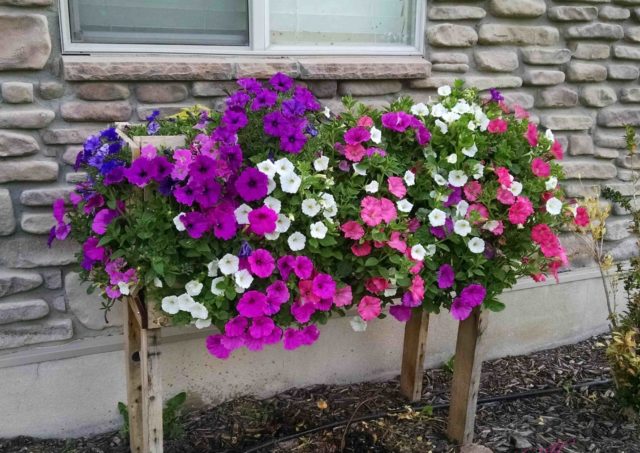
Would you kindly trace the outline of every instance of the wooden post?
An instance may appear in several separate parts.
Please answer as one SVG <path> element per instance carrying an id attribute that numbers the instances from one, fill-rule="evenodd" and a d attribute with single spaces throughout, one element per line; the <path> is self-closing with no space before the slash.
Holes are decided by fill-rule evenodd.
<path id="1" fill-rule="evenodd" d="M 139 299 L 132 297 L 127 299 L 125 314 L 125 368 L 127 383 L 130 449 L 133 453 L 163 453 L 163 425 L 162 412 L 163 408 L 162 387 L 159 363 L 160 353 L 159 349 L 160 327 L 148 328 L 147 315 L 146 311 L 141 309 L 141 305 Z"/>
<path id="2" fill-rule="evenodd" d="M 429 314 L 420 307 L 413 309 L 412 316 L 405 326 L 403 352 L 401 373 L 400 380 L 400 390 L 403 395 L 412 402 L 419 401 L 421 398 L 424 369 L 424 361 L 429 319 Z"/>
<path id="3" fill-rule="evenodd" d="M 451 441 L 455 442 L 459 445 L 464 445 L 472 443 L 474 434 L 475 420 L 483 354 L 482 339 L 486 326 L 486 316 L 479 307 L 475 307 L 467 319 L 459 323 L 454 364 L 454 370 L 452 383 L 447 434 Z"/>

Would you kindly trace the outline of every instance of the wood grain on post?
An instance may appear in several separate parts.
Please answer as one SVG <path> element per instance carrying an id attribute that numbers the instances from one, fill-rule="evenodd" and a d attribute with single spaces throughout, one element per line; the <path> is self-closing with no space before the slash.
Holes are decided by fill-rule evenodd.
<path id="1" fill-rule="evenodd" d="M 486 314 L 481 311 L 480 307 L 475 307 L 467 319 L 459 323 L 454 364 L 454 370 L 452 384 L 447 435 L 450 439 L 460 445 L 470 444 L 473 440 L 477 402 L 480 380 L 483 353 L 482 342 L 483 335 L 486 328 Z"/>
<path id="2" fill-rule="evenodd" d="M 405 326 L 403 351 L 400 381 L 400 393 L 412 402 L 420 401 L 422 392 L 422 383 L 424 371 L 424 362 L 429 319 L 429 314 L 419 307 L 413 309 L 412 316 Z"/>
<path id="3" fill-rule="evenodd" d="M 142 393 L 142 416 L 143 420 L 142 427 L 142 434 L 144 453 L 161 453 L 163 450 L 163 409 L 162 386 L 160 370 L 160 353 L 159 349 L 160 329 L 146 329 L 142 331 L 141 343 Z"/>
<path id="4" fill-rule="evenodd" d="M 124 340 L 125 368 L 127 391 L 129 432 L 130 448 L 131 452 L 136 453 L 142 453 L 142 393 L 141 374 L 140 351 L 141 340 L 140 329 L 140 324 L 135 316 L 130 298 L 128 298 L 125 304 L 124 311 Z"/>

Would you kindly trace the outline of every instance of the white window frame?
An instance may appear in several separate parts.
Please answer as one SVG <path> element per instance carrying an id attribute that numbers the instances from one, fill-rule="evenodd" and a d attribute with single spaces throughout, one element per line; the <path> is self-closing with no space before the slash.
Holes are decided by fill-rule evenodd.
<path id="1" fill-rule="evenodd" d="M 162 53 L 191 54 L 232 55 L 389 55 L 424 55 L 424 33 L 426 21 L 426 0 L 418 0 L 416 4 L 415 46 L 404 45 L 392 46 L 311 46 L 271 45 L 269 31 L 269 0 L 249 0 L 249 46 L 182 45 L 142 44 L 122 44 L 76 43 L 72 42 L 69 15 L 69 0 L 59 0 L 59 15 L 61 34 L 62 54 L 130 53 Z"/>

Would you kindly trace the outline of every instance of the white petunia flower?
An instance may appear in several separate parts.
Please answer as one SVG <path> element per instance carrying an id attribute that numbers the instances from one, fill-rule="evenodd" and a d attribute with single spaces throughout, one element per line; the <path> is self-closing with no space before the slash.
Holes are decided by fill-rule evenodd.
<path id="1" fill-rule="evenodd" d="M 332 207 L 337 206 L 336 203 L 335 198 L 331 194 L 324 192 L 319 195 L 321 199 L 320 203 L 324 209 Z"/>
<path id="2" fill-rule="evenodd" d="M 358 315 L 351 318 L 350 323 L 351 326 L 354 332 L 362 332 L 366 331 L 367 327 L 367 323 Z"/>
<path id="3" fill-rule="evenodd" d="M 433 175 L 432 175 L 434 180 L 439 186 L 443 186 L 447 184 L 447 182 L 445 178 L 441 175 L 437 173 L 433 173 Z"/>
<path id="4" fill-rule="evenodd" d="M 433 244 L 429 244 L 426 248 L 426 255 L 427 257 L 431 257 L 435 255 L 436 251 L 436 246 Z"/>
<path id="5" fill-rule="evenodd" d="M 427 106 L 423 103 L 422 102 L 412 106 L 410 110 L 412 114 L 416 116 L 425 117 L 429 115 L 429 110 Z"/>
<path id="6" fill-rule="evenodd" d="M 363 176 L 365 176 L 367 173 L 365 168 L 356 163 L 355 162 L 352 166 L 355 174 Z"/>
<path id="7" fill-rule="evenodd" d="M 392 297 L 396 295 L 397 291 L 397 287 L 393 286 L 390 287 L 384 290 L 384 296 L 387 297 Z"/>
<path id="8" fill-rule="evenodd" d="M 322 156 L 314 160 L 313 165 L 314 165 L 314 169 L 318 172 L 320 172 L 324 171 L 328 169 L 329 159 L 327 156 Z"/>
<path id="9" fill-rule="evenodd" d="M 224 275 L 230 275 L 234 274 L 238 271 L 239 267 L 239 259 L 237 256 L 230 254 L 225 254 L 219 261 L 219 268 L 220 272 Z"/>
<path id="10" fill-rule="evenodd" d="M 445 224 L 446 220 L 446 213 L 441 210 L 437 209 L 435 209 L 431 211 L 431 212 L 428 216 L 430 223 L 433 227 L 437 227 L 442 226 Z"/>
<path id="11" fill-rule="evenodd" d="M 154 286 L 158 288 L 162 288 L 163 287 L 163 283 L 160 278 L 156 277 L 153 281 Z"/>
<path id="12" fill-rule="evenodd" d="M 410 250 L 411 258 L 418 261 L 423 261 L 427 255 L 427 250 L 420 244 L 418 244 L 413 246 Z"/>
<path id="13" fill-rule="evenodd" d="M 270 178 L 274 178 L 274 177 L 276 173 L 276 168 L 274 164 L 271 160 L 267 159 L 268 160 L 263 161 L 258 164 L 257 165 L 257 169 L 261 172 L 268 176 Z"/>
<path id="14" fill-rule="evenodd" d="M 461 200 L 456 206 L 456 215 L 459 217 L 464 217 L 467 213 L 469 207 L 469 203 L 465 200 Z"/>
<path id="15" fill-rule="evenodd" d="M 217 276 L 218 272 L 218 261 L 219 260 L 215 259 L 209 263 L 207 264 L 208 276 L 209 277 L 213 277 Z"/>
<path id="16" fill-rule="evenodd" d="M 279 233 L 283 233 L 287 232 L 290 226 L 291 222 L 291 221 L 287 216 L 283 214 L 279 214 L 277 219 L 276 222 L 276 227 L 275 232 Z"/>
<path id="17" fill-rule="evenodd" d="M 450 95 L 452 91 L 450 86 L 446 85 L 442 85 L 444 86 L 439 87 L 437 91 L 439 96 L 448 96 Z"/>
<path id="18" fill-rule="evenodd" d="M 548 140 L 553 142 L 554 140 L 554 135 L 551 129 L 547 129 L 545 132 L 545 136 Z"/>
<path id="19" fill-rule="evenodd" d="M 281 209 L 281 201 L 273 197 L 269 196 L 264 199 L 264 205 L 265 205 L 277 213 L 279 213 Z"/>
<path id="20" fill-rule="evenodd" d="M 324 239 L 328 230 L 324 223 L 322 222 L 316 222 L 310 225 L 310 234 L 313 238 L 320 239 Z"/>
<path id="21" fill-rule="evenodd" d="M 484 240 L 478 237 L 474 237 L 469 241 L 468 246 L 469 250 L 473 253 L 478 254 L 484 252 L 485 248 L 485 244 Z"/>
<path id="22" fill-rule="evenodd" d="M 442 134 L 447 134 L 448 130 L 448 128 L 447 124 L 442 121 L 438 119 L 435 122 L 435 124 L 439 129 Z"/>
<path id="23" fill-rule="evenodd" d="M 403 199 L 396 202 L 397 208 L 400 212 L 408 213 L 411 212 L 412 208 L 413 208 L 413 204 L 408 201 L 409 200 Z"/>
<path id="24" fill-rule="evenodd" d="M 202 303 L 199 303 L 195 302 L 189 311 L 192 317 L 196 319 L 200 319 L 204 320 L 210 317 L 207 309 L 206 308 Z"/>
<path id="25" fill-rule="evenodd" d="M 467 102 L 466 100 L 462 99 L 457 102 L 457 103 L 451 110 L 456 113 L 460 115 L 463 115 L 470 112 L 471 111 L 471 107 Z"/>
<path id="26" fill-rule="evenodd" d="M 282 190 L 287 193 L 293 194 L 297 193 L 298 190 L 301 184 L 301 178 L 296 174 L 293 171 L 288 173 L 282 174 L 280 176 L 280 181 Z"/>
<path id="27" fill-rule="evenodd" d="M 516 181 L 512 181 L 511 185 L 508 189 L 514 196 L 518 196 L 522 193 L 523 187 L 521 183 Z"/>
<path id="28" fill-rule="evenodd" d="M 324 208 L 323 212 L 323 216 L 328 219 L 332 219 L 331 218 L 336 216 L 338 212 L 337 207 L 337 205 L 333 205 L 328 207 Z"/>
<path id="29" fill-rule="evenodd" d="M 182 222 L 180 218 L 185 213 L 181 213 L 179 214 L 173 218 L 173 222 L 177 230 L 181 232 L 186 230 L 186 228 Z"/>
<path id="30" fill-rule="evenodd" d="M 237 285 L 236 284 L 234 288 L 237 294 L 241 294 L 245 292 L 245 289 L 240 287 Z"/>
<path id="31" fill-rule="evenodd" d="M 486 131 L 490 122 L 489 118 L 485 115 L 484 116 L 484 113 L 479 122 L 479 127 L 482 132 Z"/>
<path id="32" fill-rule="evenodd" d="M 203 287 L 202 283 L 196 280 L 193 280 L 188 282 L 185 286 L 185 290 L 189 296 L 198 296 L 201 292 Z"/>
<path id="33" fill-rule="evenodd" d="M 495 230 L 500 224 L 500 222 L 496 220 L 492 220 L 488 221 L 481 227 L 486 230 L 491 231 Z"/>
<path id="34" fill-rule="evenodd" d="M 309 217 L 313 217 L 319 213 L 322 207 L 320 203 L 314 199 L 308 198 L 302 201 L 301 209 L 304 214 Z"/>
<path id="35" fill-rule="evenodd" d="M 331 115 L 331 111 L 328 106 L 325 106 L 323 113 L 326 118 L 329 119 Z"/>
<path id="36" fill-rule="evenodd" d="M 473 178 L 477 180 L 483 177 L 484 173 L 484 165 L 480 164 L 481 163 L 476 163 L 473 168 Z"/>
<path id="37" fill-rule="evenodd" d="M 557 177 L 553 176 L 552 176 L 545 182 L 545 186 L 546 190 L 553 190 L 557 187 L 558 181 Z"/>
<path id="38" fill-rule="evenodd" d="M 306 237 L 302 233 L 298 232 L 293 232 L 295 233 L 291 234 L 287 240 L 289 246 L 292 251 L 298 251 L 303 250 L 306 244 Z"/>
<path id="39" fill-rule="evenodd" d="M 211 326 L 212 322 L 211 318 L 206 318 L 208 319 L 196 319 L 195 323 L 195 327 L 199 329 L 202 329 L 207 328 Z"/>
<path id="40" fill-rule="evenodd" d="M 275 180 L 272 178 L 268 178 L 267 194 L 271 194 L 276 188 L 277 186 Z"/>
<path id="41" fill-rule="evenodd" d="M 442 117 L 442 118 L 447 124 L 451 124 L 456 121 L 460 119 L 461 115 L 458 114 L 452 111 L 448 112 L 446 112 Z"/>
<path id="42" fill-rule="evenodd" d="M 294 165 L 286 158 L 281 158 L 274 163 L 275 167 L 276 173 L 281 176 L 290 173 L 294 171 Z"/>
<path id="43" fill-rule="evenodd" d="M 178 297 L 174 296 L 167 296 L 162 299 L 161 303 L 161 307 L 163 311 L 169 314 L 173 315 L 178 313 L 180 309 L 178 301 Z"/>
<path id="44" fill-rule="evenodd" d="M 549 214 L 554 215 L 558 215 L 561 213 L 562 209 L 562 202 L 558 199 L 554 197 L 547 200 L 546 205 L 546 209 Z"/>
<path id="45" fill-rule="evenodd" d="M 449 172 L 448 179 L 449 184 L 455 187 L 462 187 L 467 183 L 468 179 L 467 175 L 461 170 L 454 170 Z"/>
<path id="46" fill-rule="evenodd" d="M 254 279 L 250 272 L 246 269 L 242 269 L 234 274 L 234 280 L 236 285 L 242 288 L 247 289 L 250 287 Z"/>
<path id="47" fill-rule="evenodd" d="M 475 143 L 469 148 L 464 148 L 462 151 L 463 154 L 469 157 L 473 158 L 476 154 L 478 150 L 478 149 Z"/>
<path id="48" fill-rule="evenodd" d="M 457 154 L 453 153 L 454 154 L 450 154 L 447 158 L 447 162 L 451 164 L 453 164 L 457 163 L 458 159 L 458 158 Z"/>
<path id="49" fill-rule="evenodd" d="M 212 280 L 211 287 L 211 293 L 215 295 L 216 296 L 223 296 L 225 291 L 219 288 L 218 289 L 218 285 L 226 279 L 223 277 L 217 277 Z"/>
<path id="50" fill-rule="evenodd" d="M 411 186 L 415 185 L 415 172 L 414 174 L 411 170 L 407 170 L 405 173 L 403 178 L 405 183 L 407 186 Z"/>
<path id="51" fill-rule="evenodd" d="M 365 191 L 369 193 L 377 193 L 379 189 L 379 185 L 377 181 L 375 181 L 375 180 L 364 186 Z"/>
<path id="52" fill-rule="evenodd" d="M 269 233 L 265 233 L 264 236 L 265 239 L 271 241 L 277 240 L 279 237 L 281 233 L 276 231 L 275 232 Z"/>
<path id="53" fill-rule="evenodd" d="M 469 121 L 467 128 L 472 131 L 476 131 L 475 130 L 477 126 L 473 121 Z"/>
<path id="54" fill-rule="evenodd" d="M 122 295 L 128 295 L 130 294 L 130 290 L 129 283 L 125 282 L 119 282 L 118 285 L 117 284 L 119 290 Z"/>
<path id="55" fill-rule="evenodd" d="M 445 106 L 440 103 L 439 103 L 432 106 L 431 111 L 431 115 L 434 117 L 439 118 L 446 114 L 448 110 Z"/>
<path id="56" fill-rule="evenodd" d="M 248 214 L 252 211 L 252 208 L 246 204 L 242 203 L 239 207 L 234 210 L 234 215 L 236 220 L 238 224 L 242 225 L 249 224 Z"/>
<path id="57" fill-rule="evenodd" d="M 194 299 L 189 295 L 185 293 L 179 296 L 178 295 L 177 301 L 179 308 L 182 311 L 190 311 L 191 307 L 196 303 Z"/>
<path id="58" fill-rule="evenodd" d="M 372 126 L 370 130 L 371 141 L 376 144 L 380 144 L 381 140 L 381 130 L 378 129 L 374 126 Z"/>
<path id="59" fill-rule="evenodd" d="M 470 223 L 466 220 L 457 220 L 454 225 L 454 232 L 459 235 L 463 237 L 466 237 L 471 231 L 471 227 Z"/>

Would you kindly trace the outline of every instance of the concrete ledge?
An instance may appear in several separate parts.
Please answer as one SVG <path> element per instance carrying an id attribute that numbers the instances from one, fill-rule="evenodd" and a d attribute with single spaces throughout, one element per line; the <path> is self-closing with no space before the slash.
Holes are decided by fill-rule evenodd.
<path id="1" fill-rule="evenodd" d="M 62 57 L 63 73 L 66 81 L 108 81 L 181 80 L 229 80 L 241 77 L 265 78 L 279 71 L 300 79 L 415 79 L 424 78 L 430 75 L 431 64 L 420 56 L 390 56 L 368 57 L 337 56 L 327 57 L 260 57 L 180 56 L 174 55 L 152 56 L 112 55 L 90 56 L 66 55 Z"/>
<path id="2" fill-rule="evenodd" d="M 265 397 L 292 387 L 301 387 L 319 383 L 334 384 L 385 379 L 395 376 L 399 372 L 404 325 L 392 319 L 379 320 L 365 333 L 352 332 L 347 319 L 334 319 L 321 328 L 321 339 L 312 347 L 289 352 L 278 346 L 270 347 L 261 352 L 238 351 L 227 361 L 216 360 L 207 353 L 202 337 L 209 332 L 178 334 L 170 329 L 163 333 L 162 369 L 165 397 L 169 397 L 180 391 L 187 391 L 194 405 L 218 403 L 244 393 Z M 125 401 L 124 363 L 120 337 L 111 337 L 108 345 L 79 346 L 79 342 L 64 345 L 72 356 L 55 360 L 51 350 L 40 349 L 40 360 L 12 367 L 4 357 L 6 367 L 0 370 L 0 401 L 12 411 L 0 411 L 0 437 L 23 435 L 46 437 L 82 436 L 114 429 L 121 422 L 116 410 L 117 401 Z M 564 274 L 560 284 L 544 284 L 533 287 L 527 281 L 502 297 L 507 306 L 503 312 L 490 314 L 487 332 L 487 359 L 520 354 L 576 342 L 607 330 L 607 314 L 601 281 L 591 268 Z M 456 322 L 446 313 L 432 317 L 425 363 L 426 367 L 438 366 L 452 356 L 455 344 Z"/>

